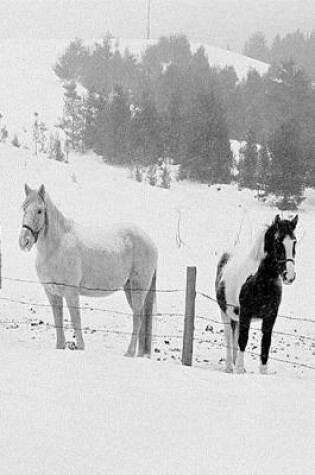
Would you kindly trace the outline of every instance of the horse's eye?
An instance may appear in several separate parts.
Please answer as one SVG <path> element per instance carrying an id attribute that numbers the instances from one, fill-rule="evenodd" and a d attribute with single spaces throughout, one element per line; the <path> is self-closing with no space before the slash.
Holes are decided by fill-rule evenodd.
<path id="1" fill-rule="evenodd" d="M 42 210 L 40 208 L 38 211 L 38 214 L 41 214 L 42 212 Z"/>

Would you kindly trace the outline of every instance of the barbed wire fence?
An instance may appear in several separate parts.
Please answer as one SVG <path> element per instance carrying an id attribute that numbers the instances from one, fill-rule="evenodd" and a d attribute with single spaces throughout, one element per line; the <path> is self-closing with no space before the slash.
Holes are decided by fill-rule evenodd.
<path id="1" fill-rule="evenodd" d="M 160 339 L 178 339 L 183 341 L 183 361 L 185 357 L 185 332 L 186 330 L 185 321 L 189 321 L 191 310 L 187 310 L 187 284 L 185 288 L 161 289 L 155 290 L 159 294 L 169 294 L 180 293 L 186 295 L 185 313 L 175 312 L 170 312 L 156 313 L 155 317 L 179 318 L 183 329 L 174 333 L 170 332 L 159 333 L 153 332 L 152 337 L 157 340 Z M 196 333 L 194 323 L 191 325 L 193 333 L 190 337 L 189 349 L 190 355 L 189 359 L 191 362 L 187 365 L 191 365 L 193 360 L 193 347 L 194 343 L 205 343 L 219 349 L 224 349 L 229 347 L 222 341 L 212 340 L 204 336 L 210 323 L 224 327 L 225 323 L 212 317 L 210 311 L 208 315 L 193 314 L 193 321 L 194 319 L 207 323 L 205 331 L 201 333 Z M 31 320 L 27 321 L 18 320 L 13 318 L 8 320 L 0 318 L 0 326 L 8 328 L 13 325 L 24 325 L 28 326 L 43 325 L 51 329 L 57 329 L 56 325 L 39 320 L 39 323 L 35 323 Z M 0 302 L 12 303 L 24 306 L 51 308 L 51 304 L 37 301 L 30 301 L 4 296 L 0 296 Z M 96 307 L 89 305 L 75 306 L 74 308 L 84 311 L 100 312 L 113 315 L 119 315 L 128 317 L 132 317 L 132 313 L 101 307 Z M 308 342 L 315 348 L 315 336 L 305 335 L 296 331 L 292 332 L 273 330 L 273 334 L 283 337 L 297 339 Z M 103 334 L 114 335 L 131 336 L 132 332 L 117 330 L 106 328 L 92 328 L 89 326 L 83 326 L 83 332 L 99 333 Z M 45 284 L 63 287 L 78 288 L 85 290 L 96 290 L 107 294 L 125 290 L 121 288 L 113 289 L 91 288 L 60 283 L 51 281 Z M 280 358 L 270 355 L 269 359 L 295 367 L 306 368 L 315 371 L 315 367 L 305 362 L 293 361 L 289 359 Z M 315 324 L 315 316 L 300 317 L 279 314 L 277 318 L 287 321 L 302 322 L 309 324 Z M 40 281 L 17 278 L 2 275 L 2 282 L 7 281 L 32 285 L 42 285 Z M 211 295 L 199 290 L 194 290 L 194 300 L 198 297 L 207 301 L 211 304 L 217 304 L 216 298 Z M 260 357 L 259 353 L 249 349 L 245 352 L 255 357 Z M 64 329 L 68 330 L 72 329 L 70 323 L 65 322 Z M 146 291 L 150 293 L 151 289 L 137 289 L 131 291 Z"/>

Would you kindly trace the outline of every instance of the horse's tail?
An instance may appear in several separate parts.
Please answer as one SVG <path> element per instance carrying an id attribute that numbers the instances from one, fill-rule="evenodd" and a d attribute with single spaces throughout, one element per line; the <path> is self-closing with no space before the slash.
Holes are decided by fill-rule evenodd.
<path id="1" fill-rule="evenodd" d="M 217 268 L 215 280 L 215 287 L 216 299 L 218 304 L 220 308 L 223 312 L 226 312 L 227 308 L 226 301 L 226 294 L 225 283 L 222 279 L 222 273 L 225 266 L 229 260 L 230 258 L 230 254 L 226 253 L 224 253 L 221 257 L 218 263 Z"/>
<path id="2" fill-rule="evenodd" d="M 229 253 L 225 252 L 221 257 L 217 265 L 216 275 L 215 279 L 215 283 L 216 289 L 218 285 L 219 285 L 222 274 L 223 269 L 231 257 Z"/>
<path id="3" fill-rule="evenodd" d="M 155 270 L 151 281 L 150 288 L 147 293 L 144 306 L 144 317 L 146 322 L 145 324 L 146 332 L 145 353 L 151 355 L 152 347 L 152 335 L 153 321 L 153 317 L 156 312 L 156 289 L 157 271 Z"/>

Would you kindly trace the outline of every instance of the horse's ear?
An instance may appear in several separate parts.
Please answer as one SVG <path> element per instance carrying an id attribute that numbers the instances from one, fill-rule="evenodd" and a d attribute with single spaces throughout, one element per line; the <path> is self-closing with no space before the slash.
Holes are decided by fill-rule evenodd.
<path id="1" fill-rule="evenodd" d="M 295 230 L 298 220 L 298 215 L 297 215 L 291 220 L 291 224 L 292 230 Z"/>
<path id="2" fill-rule="evenodd" d="M 277 214 L 274 220 L 273 224 L 277 226 L 278 226 L 281 220 L 280 216 L 281 215 Z"/>
<path id="3" fill-rule="evenodd" d="M 42 184 L 39 189 L 38 191 L 38 195 L 42 198 L 43 201 L 45 201 L 45 188 L 43 184 Z"/>
<path id="4" fill-rule="evenodd" d="M 31 192 L 32 190 L 26 182 L 25 185 L 25 193 L 27 197 Z"/>

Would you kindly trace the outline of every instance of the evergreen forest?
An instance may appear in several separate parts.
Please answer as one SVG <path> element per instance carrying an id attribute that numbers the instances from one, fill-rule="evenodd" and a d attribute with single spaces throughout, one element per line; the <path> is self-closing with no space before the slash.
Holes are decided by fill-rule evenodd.
<path id="1" fill-rule="evenodd" d="M 246 78 L 240 81 L 232 66 L 221 69 L 213 67 L 202 46 L 193 53 L 187 36 L 179 35 L 160 38 L 156 44 L 148 46 L 140 59 L 127 50 L 122 53 L 117 42 L 108 35 L 101 41 L 88 47 L 78 37 L 72 41 L 53 68 L 64 88 L 64 113 L 60 125 L 66 134 L 69 148 L 81 152 L 92 150 L 102 156 L 107 163 L 123 166 L 152 169 L 162 160 L 169 160 L 180 166 L 180 177 L 210 184 L 237 181 L 239 186 L 260 190 L 264 196 L 271 194 L 278 198 L 278 206 L 284 209 L 295 209 L 302 200 L 304 187 L 315 187 L 315 92 L 312 70 L 306 60 L 292 54 L 280 54 L 280 43 L 285 41 L 276 38 L 272 48 L 267 47 L 263 34 L 257 33 L 245 45 L 244 52 L 251 57 L 270 62 L 269 71 L 262 76 L 254 70 L 249 71 Z M 235 164 L 230 145 L 231 138 L 242 142 L 240 158 Z M 278 53 L 271 62 L 271 49 Z M 311 35 L 306 41 L 313 42 L 315 37 Z"/>

